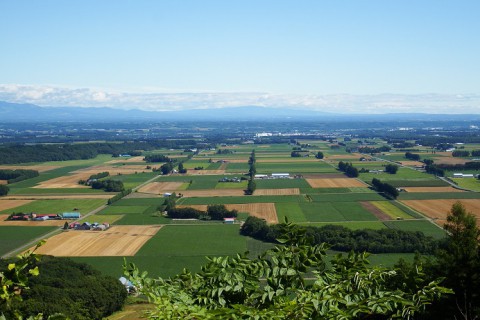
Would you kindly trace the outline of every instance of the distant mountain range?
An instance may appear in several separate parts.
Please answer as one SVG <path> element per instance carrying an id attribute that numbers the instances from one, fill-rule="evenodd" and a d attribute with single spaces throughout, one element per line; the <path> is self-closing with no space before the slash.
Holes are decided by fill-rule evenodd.
<path id="1" fill-rule="evenodd" d="M 434 120 L 439 121 L 458 120 L 480 120 L 480 115 L 471 115 L 463 114 L 451 115 L 411 113 L 391 114 L 375 114 L 357 115 L 336 114 L 316 111 L 287 108 L 278 108 L 251 106 L 208 109 L 196 109 L 177 111 L 161 111 L 157 112 L 134 109 L 126 110 L 102 107 L 95 108 L 91 107 L 42 107 L 31 104 L 19 104 L 0 101 L 0 122 L 56 122 L 60 121 L 77 122 L 107 122 L 130 121 L 350 121 L 354 120 L 371 121 L 387 121 L 391 120 L 404 121 L 425 121 Z"/>

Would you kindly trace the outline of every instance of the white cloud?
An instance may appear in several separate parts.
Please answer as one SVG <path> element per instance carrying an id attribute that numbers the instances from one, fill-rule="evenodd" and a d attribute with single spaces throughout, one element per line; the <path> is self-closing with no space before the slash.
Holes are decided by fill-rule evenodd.
<path id="1" fill-rule="evenodd" d="M 12 84 L 0 85 L 0 100 L 18 103 L 30 103 L 42 106 L 61 107 L 77 106 L 82 107 L 110 107 L 124 109 L 138 109 L 154 111 L 247 106 L 282 107 L 316 110 L 335 113 L 467 113 L 480 113 L 480 95 L 476 94 L 449 95 L 435 94 L 413 95 L 397 95 L 393 94 L 371 95 L 287 95 L 258 92 L 167 92 L 163 90 L 155 91 L 153 89 L 136 92 L 120 92 L 112 90 L 85 88 L 74 88 L 55 86 L 20 85 Z"/>

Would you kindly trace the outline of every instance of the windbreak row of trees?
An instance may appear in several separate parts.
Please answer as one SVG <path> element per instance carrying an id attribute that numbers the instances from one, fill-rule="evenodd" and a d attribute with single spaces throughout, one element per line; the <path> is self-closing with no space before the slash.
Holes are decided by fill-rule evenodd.
<path id="1" fill-rule="evenodd" d="M 167 211 L 168 213 L 168 217 L 175 219 L 189 219 L 212 220 L 222 220 L 225 218 L 235 218 L 238 214 L 237 210 L 229 210 L 223 205 L 210 205 L 207 207 L 207 211 L 198 210 L 193 208 L 173 208 Z"/>
<path id="2" fill-rule="evenodd" d="M 184 140 L 163 139 L 159 140 L 139 141 L 119 143 L 96 143 L 74 144 L 54 144 L 22 145 L 16 144 L 0 146 L 0 164 L 11 164 L 33 162 L 56 161 L 87 159 L 93 158 L 100 154 L 110 154 L 117 156 L 120 154 L 135 154 L 139 150 L 151 150 L 161 148 L 174 148 L 178 149 L 191 148 L 197 146 L 197 141 L 188 139 Z"/>
<path id="3" fill-rule="evenodd" d="M 357 177 L 359 176 L 359 172 L 357 168 L 352 165 L 352 164 L 353 163 L 340 161 L 338 164 L 338 166 L 339 170 L 345 173 L 348 177 L 353 177 L 351 178 Z"/>
<path id="4" fill-rule="evenodd" d="M 349 251 L 353 250 L 359 252 L 365 251 L 372 253 L 395 253 L 418 252 L 431 254 L 439 247 L 440 243 L 432 238 L 426 236 L 421 232 L 415 232 L 392 229 L 382 229 L 378 230 L 366 229 L 352 230 L 343 226 L 333 225 L 328 225 L 320 227 L 305 227 L 306 233 L 311 240 L 311 245 L 326 243 L 330 244 L 332 249 L 340 251 Z M 281 238 L 285 236 L 285 224 L 276 224 L 270 225 L 264 220 L 256 217 L 250 216 L 241 227 L 240 234 L 266 242 L 277 243 L 276 239 Z"/>
<path id="5" fill-rule="evenodd" d="M 9 184 L 21 181 L 39 176 L 39 172 L 35 170 L 19 169 L 12 170 L 10 169 L 1 169 L 0 172 L 0 180 L 6 180 Z"/>
<path id="6" fill-rule="evenodd" d="M 371 184 L 372 182 L 372 186 L 379 192 L 382 192 L 388 196 L 393 198 L 396 199 L 399 195 L 397 188 L 387 183 L 382 183 L 379 179 L 373 178 Z"/>

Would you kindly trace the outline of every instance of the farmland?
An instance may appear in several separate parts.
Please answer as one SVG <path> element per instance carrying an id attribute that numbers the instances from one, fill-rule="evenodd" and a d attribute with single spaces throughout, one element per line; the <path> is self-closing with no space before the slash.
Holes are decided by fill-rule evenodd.
<path id="1" fill-rule="evenodd" d="M 463 200 L 469 210 L 480 210 L 478 193 L 458 190 L 431 175 L 413 169 L 417 162 L 404 162 L 396 174 L 363 172 L 358 178 L 349 178 L 337 169 L 338 161 L 351 161 L 356 167 L 371 170 L 383 170 L 388 163 L 382 159 L 356 153 L 348 153 L 342 148 L 330 148 L 331 144 L 318 140 L 304 140 L 312 145 L 307 157 L 291 158 L 292 145 L 286 143 L 245 145 L 233 144 L 215 148 L 233 152 L 221 154 L 211 150 L 202 150 L 197 153 L 188 153 L 184 150 L 152 150 L 144 153 L 163 154 L 183 162 L 187 172 L 163 175 L 151 169 L 160 167 L 162 163 L 147 163 L 139 156 L 113 159 L 107 155 L 100 155 L 92 159 L 28 164 L 42 170 L 38 177 L 11 184 L 11 193 L 0 201 L 0 213 L 4 217 L 13 212 L 59 213 L 77 208 L 82 214 L 93 213 L 79 221 L 108 222 L 114 226 L 107 231 L 68 231 L 52 236 L 41 249 L 41 253 L 72 257 L 77 261 L 85 261 L 110 274 L 117 275 L 121 272 L 122 257 L 126 257 L 154 275 L 173 275 L 185 267 L 196 271 L 207 255 L 232 255 L 249 250 L 257 255 L 272 245 L 239 235 L 240 223 L 250 215 L 265 219 L 270 225 L 286 220 L 306 226 L 321 226 L 333 224 L 353 229 L 394 229 L 424 232 L 436 238 L 441 238 L 445 235 L 440 226 L 453 202 Z M 163 215 L 164 194 L 177 194 L 177 207 L 191 207 L 205 211 L 208 205 L 224 204 L 228 210 L 237 210 L 239 215 L 235 224 L 228 225 L 218 221 L 175 220 Z M 133 193 L 109 205 L 105 203 L 116 193 L 110 193 L 77 184 L 79 180 L 104 171 L 110 172 L 108 179 L 122 181 L 125 187 L 134 189 Z M 32 235 L 3 249 L 7 252 L 52 229 L 63 225 L 64 221 L 59 220 L 51 226 L 47 223 L 32 221 L 17 227 L 5 220 L 0 228 L 27 228 Z M 249 166 L 248 161 L 252 149 L 256 151 L 256 174 L 288 173 L 289 177 L 281 179 L 255 179 L 256 189 L 253 195 L 246 195 Z M 384 197 L 369 186 L 373 177 L 404 189 L 396 201 Z M 402 153 L 391 153 L 385 160 L 404 161 Z M 382 255 L 374 256 L 378 263 L 391 263 L 392 255 L 383 260 Z M 325 159 L 319 160 L 313 156 L 320 150 L 325 153 Z"/>

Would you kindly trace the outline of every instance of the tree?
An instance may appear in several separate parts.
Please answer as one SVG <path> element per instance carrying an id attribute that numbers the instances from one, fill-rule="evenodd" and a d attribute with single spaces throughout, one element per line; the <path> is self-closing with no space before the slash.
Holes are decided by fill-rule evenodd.
<path id="1" fill-rule="evenodd" d="M 187 173 L 187 169 L 185 168 L 184 167 L 183 162 L 180 162 L 178 166 L 178 169 L 179 173 L 183 174 L 186 173 Z"/>
<path id="2" fill-rule="evenodd" d="M 385 172 L 392 174 L 396 174 L 398 170 L 398 166 L 394 164 L 387 164 L 385 167 Z"/>
<path id="3" fill-rule="evenodd" d="M 172 172 L 173 171 L 173 167 L 172 163 L 169 162 L 164 164 L 160 167 L 160 171 L 161 171 L 163 175 L 166 175 Z"/>
<path id="4" fill-rule="evenodd" d="M 7 185 L 0 185 L 0 196 L 4 196 L 7 195 L 10 189 L 9 188 Z"/>
<path id="5" fill-rule="evenodd" d="M 315 157 L 318 159 L 323 159 L 324 157 L 324 156 L 323 152 L 319 151 Z"/>
<path id="6" fill-rule="evenodd" d="M 251 195 L 253 194 L 256 189 L 256 184 L 254 180 L 252 179 L 250 179 L 247 186 L 246 194 Z"/>
<path id="7" fill-rule="evenodd" d="M 438 253 L 436 258 L 436 262 L 432 267 L 432 273 L 436 275 L 445 277 L 444 284 L 454 290 L 455 295 L 451 297 L 449 302 L 438 306 L 439 311 L 445 315 L 449 314 L 450 318 L 474 319 L 480 317 L 480 262 L 479 245 L 480 235 L 475 216 L 467 211 L 461 202 L 456 202 L 452 207 L 448 216 L 444 228 L 449 235 L 447 239 L 445 248 Z"/>
<path id="8" fill-rule="evenodd" d="M 145 272 L 141 273 L 133 263 L 125 267 L 125 273 L 140 290 L 156 307 L 150 314 L 151 319 L 353 319 L 370 318 L 374 319 L 411 318 L 423 310 L 433 301 L 451 292 L 438 284 L 440 280 L 436 279 L 425 284 L 423 274 L 419 272 L 413 278 L 415 290 L 403 290 L 402 286 L 390 287 L 390 280 L 396 276 L 396 270 L 370 266 L 366 254 L 351 253 L 346 256 L 338 255 L 330 262 L 331 267 L 327 269 L 326 258 L 326 251 L 329 247 L 324 244 L 312 246 L 306 244 L 310 239 L 304 228 L 286 222 L 284 236 L 277 240 L 284 245 L 278 245 L 253 260 L 240 253 L 235 257 L 211 257 L 198 274 L 187 271 L 168 279 L 150 279 Z"/>

